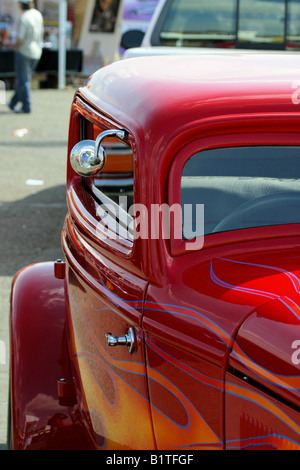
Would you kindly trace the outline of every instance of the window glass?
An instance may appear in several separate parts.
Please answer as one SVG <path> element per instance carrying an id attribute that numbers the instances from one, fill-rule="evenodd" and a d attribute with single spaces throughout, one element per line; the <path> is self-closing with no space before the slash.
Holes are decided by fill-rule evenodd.
<path id="1" fill-rule="evenodd" d="M 300 149 L 296 147 L 271 146 L 259 147 L 237 147 L 213 149 L 200 152 L 192 156 L 186 163 L 183 169 L 181 180 L 181 201 L 183 216 L 183 232 L 184 238 L 188 239 L 205 234 L 262 226 L 300 223 Z M 184 214 L 196 214 L 196 204 L 204 204 L 204 227 L 198 227 L 193 217 Z M 185 210 L 191 206 L 191 211 Z"/>
<path id="2" fill-rule="evenodd" d="M 242 41 L 254 43 L 284 43 L 285 27 L 285 0 L 240 0 L 239 5 L 238 41 L 242 42 Z"/>
<path id="3" fill-rule="evenodd" d="M 299 47 L 300 43 L 300 0 L 289 0 L 287 7 L 287 48 L 291 48 L 291 49 Z"/>
<path id="4" fill-rule="evenodd" d="M 160 33 L 160 38 L 161 44 L 171 46 L 188 46 L 201 47 L 234 40 L 236 31 L 236 0 L 216 0 L 209 2 L 205 0 L 173 0 L 170 5 L 166 18 Z"/>
<path id="5" fill-rule="evenodd" d="M 132 209 L 133 201 L 133 181 L 134 177 L 133 164 L 133 153 L 131 147 L 116 138 L 108 137 L 102 141 L 102 145 L 105 149 L 107 160 L 104 168 L 100 174 L 91 177 L 83 178 L 82 182 L 87 198 L 87 203 L 89 207 L 90 213 L 98 223 L 97 227 L 99 237 L 105 237 L 118 240 L 133 240 L 133 221 L 130 210 Z M 82 118 L 82 140 L 86 139 L 95 141 L 103 129 L 89 120 Z"/>
<path id="6" fill-rule="evenodd" d="M 300 43 L 300 0 L 216 0 L 209 2 L 205 0 L 170 0 L 159 34 L 159 44 L 167 46 L 208 47 L 227 47 L 277 49 L 299 49 Z"/>
<path id="7" fill-rule="evenodd" d="M 92 178 L 92 182 L 95 187 L 103 192 L 108 197 L 128 210 L 133 202 L 133 156 L 132 149 L 126 144 L 115 138 L 108 137 L 101 142 L 106 152 L 107 160 L 106 165 L 101 173 Z M 95 140 L 102 131 L 103 129 L 88 121 L 85 121 L 85 138 Z"/>

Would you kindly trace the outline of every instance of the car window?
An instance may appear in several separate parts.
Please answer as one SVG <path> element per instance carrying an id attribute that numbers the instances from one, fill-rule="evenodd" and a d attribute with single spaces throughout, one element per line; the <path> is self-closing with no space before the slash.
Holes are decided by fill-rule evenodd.
<path id="1" fill-rule="evenodd" d="M 222 42 L 235 39 L 235 34 L 236 0 L 214 0 L 214 2 L 208 2 L 204 0 L 194 1 L 196 0 L 173 0 L 170 5 L 165 21 L 161 29 L 160 36 L 160 41 L 162 45 L 190 46 L 199 47 L 216 42 Z"/>
<path id="2" fill-rule="evenodd" d="M 212 149 L 199 152 L 191 157 L 186 163 L 183 169 L 181 179 L 181 203 L 183 215 L 183 234 L 185 239 L 190 239 L 196 236 L 221 232 L 261 226 L 300 223 L 300 148 L 293 146 L 254 146 L 252 147 L 236 147 Z M 194 215 L 196 204 L 204 204 L 204 227 L 196 227 L 196 221 Z M 188 211 L 190 206 L 193 210 Z"/>
<path id="3" fill-rule="evenodd" d="M 117 203 L 121 202 L 123 204 L 121 197 L 123 195 L 123 202 L 127 196 L 128 202 L 131 205 L 133 201 L 133 155 L 130 147 L 116 138 L 112 137 L 107 137 L 102 143 L 106 153 L 107 161 L 102 172 L 93 178 L 93 184 L 108 197 L 109 197 Z M 89 121 L 85 121 L 85 138 L 95 140 L 103 130 L 97 125 Z"/>
<path id="4" fill-rule="evenodd" d="M 211 2 L 204 0 L 169 0 L 160 28 L 158 40 L 161 45 L 168 46 L 207 47 L 236 47 L 274 49 L 298 49 L 300 41 L 300 0 L 215 0 Z"/>
<path id="5" fill-rule="evenodd" d="M 134 180 L 133 161 L 133 153 L 130 146 L 113 137 L 108 137 L 103 140 L 101 145 L 105 149 L 107 160 L 103 171 L 97 175 L 83 179 L 83 187 L 96 203 L 90 205 L 90 209 L 96 219 L 99 220 L 99 229 L 103 225 L 106 232 L 110 237 L 117 238 L 121 237 L 124 239 L 133 240 L 133 220 L 130 214 L 130 210 L 133 204 L 133 184 Z M 99 125 L 82 117 L 82 140 L 88 139 L 95 141 L 100 133 L 104 130 Z"/>
<path id="6" fill-rule="evenodd" d="M 257 0 L 253 1 L 245 0 L 240 0 L 239 5 L 239 13 L 238 36 L 238 41 L 265 43 L 283 43 L 285 31 L 285 23 L 284 19 L 285 13 L 285 0 Z"/>
<path id="7" fill-rule="evenodd" d="M 300 0 L 288 0 L 287 7 L 287 41 L 289 41 L 291 47 L 295 47 L 300 45 Z"/>

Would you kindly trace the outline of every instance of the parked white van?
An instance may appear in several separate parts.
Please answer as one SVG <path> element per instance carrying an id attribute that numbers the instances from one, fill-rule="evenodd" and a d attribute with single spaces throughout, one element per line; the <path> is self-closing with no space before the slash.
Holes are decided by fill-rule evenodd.
<path id="1" fill-rule="evenodd" d="M 144 50 L 127 51 L 126 56 L 146 55 L 146 53 L 156 54 L 171 53 L 170 48 L 181 48 L 185 54 L 191 47 L 195 53 L 195 48 L 240 49 L 285 50 L 300 51 L 300 2 L 296 0 L 216 0 L 212 1 L 202 0 L 160 0 L 145 35 L 140 34 L 136 31 L 131 32 L 131 44 L 126 47 L 126 35 L 123 39 L 123 44 L 127 50 L 140 45 Z M 136 34 L 137 42 L 132 41 L 133 34 Z"/>

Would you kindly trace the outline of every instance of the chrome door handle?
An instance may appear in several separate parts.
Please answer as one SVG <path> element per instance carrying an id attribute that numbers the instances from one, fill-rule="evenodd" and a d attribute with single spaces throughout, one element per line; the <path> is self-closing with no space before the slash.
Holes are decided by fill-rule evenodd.
<path id="1" fill-rule="evenodd" d="M 130 327 L 127 334 L 123 336 L 117 336 L 113 335 L 110 333 L 106 333 L 105 338 L 106 336 L 106 342 L 108 346 L 119 346 L 117 345 L 123 346 L 127 346 L 129 350 L 129 353 L 133 353 L 135 349 L 135 337 L 134 328 Z"/>

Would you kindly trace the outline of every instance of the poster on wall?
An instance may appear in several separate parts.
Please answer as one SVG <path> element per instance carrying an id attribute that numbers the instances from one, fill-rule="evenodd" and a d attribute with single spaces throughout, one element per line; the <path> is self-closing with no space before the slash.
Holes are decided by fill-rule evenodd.
<path id="1" fill-rule="evenodd" d="M 115 30 L 116 21 L 119 9 L 120 0 L 96 0 L 91 21 L 90 28 L 90 32 L 104 32 L 113 33 Z"/>
<path id="2" fill-rule="evenodd" d="M 119 47 L 121 35 L 123 6 L 123 0 L 85 0 L 83 12 L 84 14 L 82 27 L 78 44 L 78 47 L 84 51 L 84 66 L 83 74 L 90 75 L 102 66 L 112 62 L 118 58 L 119 54 Z"/>
<path id="3" fill-rule="evenodd" d="M 58 2 L 55 1 L 45 0 L 42 2 L 40 2 L 40 5 L 44 20 L 44 24 L 47 26 L 58 26 Z"/>

